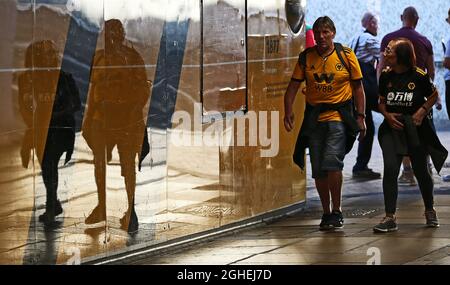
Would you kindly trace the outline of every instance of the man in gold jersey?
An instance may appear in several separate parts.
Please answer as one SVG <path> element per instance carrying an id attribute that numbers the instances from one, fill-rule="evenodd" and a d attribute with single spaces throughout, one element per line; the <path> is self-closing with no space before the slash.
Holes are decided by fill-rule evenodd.
<path id="1" fill-rule="evenodd" d="M 336 32 L 335 25 L 329 17 L 325 16 L 317 19 L 312 27 L 317 45 L 304 51 L 300 56 L 285 95 L 285 111 L 284 124 L 287 131 L 291 131 L 294 126 L 294 113 L 292 109 L 293 103 L 301 82 L 306 81 L 306 106 L 304 121 L 298 137 L 294 156 L 294 160 L 300 167 L 304 168 L 304 148 L 309 146 L 309 150 L 313 176 L 322 204 L 324 213 L 320 225 L 320 230 L 331 230 L 343 227 L 343 217 L 341 209 L 341 198 L 343 161 L 346 153 L 350 151 L 357 133 L 359 132 L 359 140 L 364 137 L 366 129 L 364 118 L 365 98 L 362 82 L 362 74 L 356 56 L 351 49 L 333 42 Z M 353 115 L 353 106 L 356 106 L 356 121 Z M 332 206 L 330 209 L 330 197 L 332 202 Z M 355 100 L 354 105 L 352 100 L 353 96 Z"/>

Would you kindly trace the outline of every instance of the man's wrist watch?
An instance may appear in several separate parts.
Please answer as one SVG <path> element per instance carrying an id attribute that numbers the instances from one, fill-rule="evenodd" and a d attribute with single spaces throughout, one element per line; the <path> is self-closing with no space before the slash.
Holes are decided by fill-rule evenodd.
<path id="1" fill-rule="evenodd" d="M 366 117 L 367 116 L 363 113 L 357 112 L 357 116 L 360 117 L 362 117 L 364 120 Z"/>

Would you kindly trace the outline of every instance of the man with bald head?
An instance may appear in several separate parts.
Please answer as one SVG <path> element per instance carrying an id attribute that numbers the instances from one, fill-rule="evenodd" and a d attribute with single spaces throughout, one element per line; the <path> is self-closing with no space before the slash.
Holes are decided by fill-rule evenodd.
<path id="1" fill-rule="evenodd" d="M 428 73 L 429 77 L 434 81 L 435 74 L 433 48 L 431 42 L 426 37 L 415 30 L 419 20 L 419 16 L 417 10 L 411 6 L 406 8 L 405 8 L 401 16 L 402 28 L 384 36 L 381 43 L 380 56 L 380 63 L 377 69 L 378 79 L 384 66 L 384 56 L 383 56 L 385 49 L 391 40 L 401 38 L 405 38 L 411 41 L 414 47 L 416 58 L 416 66 Z M 403 172 L 399 179 L 399 182 L 405 184 L 416 185 L 411 165 L 409 158 L 405 157 L 403 164 Z M 436 104 L 438 110 L 441 109 L 440 97 Z M 429 118 L 432 120 L 431 115 L 432 113 L 430 112 Z"/>
<path id="2" fill-rule="evenodd" d="M 431 42 L 423 35 L 417 32 L 415 29 L 418 23 L 419 17 L 417 10 L 411 6 L 404 9 L 403 13 L 401 16 L 402 28 L 384 36 L 381 43 L 380 64 L 378 70 L 378 76 L 380 75 L 384 64 L 384 58 L 383 54 L 386 47 L 391 40 L 399 38 L 408 38 L 413 44 L 416 56 L 417 66 L 425 71 L 429 74 L 430 78 L 434 80 L 435 73 L 434 64 L 433 48 Z"/>
<path id="3" fill-rule="evenodd" d="M 362 16 L 361 23 L 363 30 L 352 39 L 350 46 L 355 53 L 360 65 L 363 76 L 362 80 L 366 99 L 365 121 L 367 128 L 366 135 L 363 139 L 359 141 L 357 158 L 353 170 L 353 177 L 358 179 L 371 180 L 380 178 L 381 174 L 373 171 L 368 166 L 371 156 L 375 130 L 372 112 L 377 110 L 378 100 L 378 89 L 376 73 L 376 66 L 379 60 L 380 48 L 380 42 L 377 37 L 378 27 L 378 19 L 373 13 L 367 12 Z"/>

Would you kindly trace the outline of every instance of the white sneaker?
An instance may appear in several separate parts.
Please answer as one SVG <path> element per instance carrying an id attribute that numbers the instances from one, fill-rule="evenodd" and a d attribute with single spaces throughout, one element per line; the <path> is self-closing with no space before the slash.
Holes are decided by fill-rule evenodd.
<path id="1" fill-rule="evenodd" d="M 417 183 L 416 181 L 412 170 L 403 170 L 402 174 L 401 175 L 398 179 L 399 184 L 413 186 L 417 185 Z"/>

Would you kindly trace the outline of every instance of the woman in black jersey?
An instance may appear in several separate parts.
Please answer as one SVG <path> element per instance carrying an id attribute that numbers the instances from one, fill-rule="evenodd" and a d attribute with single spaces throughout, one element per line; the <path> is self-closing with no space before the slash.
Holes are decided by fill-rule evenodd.
<path id="1" fill-rule="evenodd" d="M 388 68 L 382 72 L 379 81 L 379 109 L 385 118 L 379 129 L 378 137 L 383 154 L 384 165 L 383 188 L 386 215 L 379 224 L 373 228 L 375 232 L 388 232 L 397 230 L 396 213 L 398 190 L 397 180 L 403 155 L 410 156 L 415 176 L 416 176 L 425 206 L 426 225 L 430 227 L 439 227 L 437 216 L 433 206 L 433 181 L 427 169 L 427 161 L 426 156 L 430 155 L 437 171 L 440 171 L 448 153 L 439 141 L 436 133 L 432 130 L 430 122 L 426 117 L 436 101 L 438 94 L 432 82 L 427 74 L 416 66 L 416 60 L 413 45 L 408 39 L 400 38 L 390 42 L 385 50 L 384 55 Z"/>

